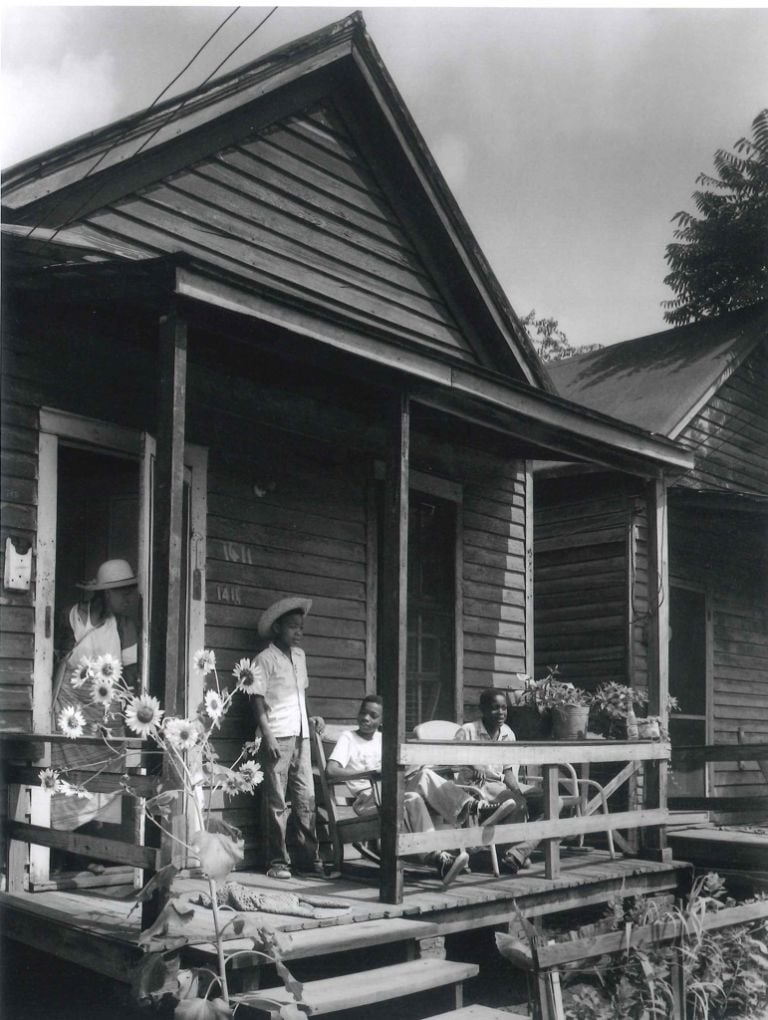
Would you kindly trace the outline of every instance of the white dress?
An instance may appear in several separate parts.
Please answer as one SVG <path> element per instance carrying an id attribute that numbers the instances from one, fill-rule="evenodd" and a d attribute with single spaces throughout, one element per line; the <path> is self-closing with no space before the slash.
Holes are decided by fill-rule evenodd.
<path id="1" fill-rule="evenodd" d="M 75 645 L 57 671 L 57 688 L 54 692 L 54 730 L 58 732 L 57 719 L 62 709 L 70 705 L 79 708 L 88 724 L 104 722 L 103 707 L 91 703 L 88 686 L 75 689 L 70 682 L 71 673 L 83 658 L 94 659 L 102 655 L 109 654 L 127 664 L 121 645 L 117 622 L 114 616 L 108 615 L 99 625 L 92 622 L 88 603 L 86 618 L 82 619 L 79 606 L 74 604 L 69 613 L 69 624 L 75 639 Z M 70 831 L 94 819 L 115 824 L 121 822 L 121 793 L 117 791 L 109 793 L 97 793 L 89 800 L 57 794 L 52 797 L 51 822 L 53 828 Z M 54 768 L 98 769 L 112 754 L 106 746 L 79 747 L 75 742 L 53 746 L 52 763 Z M 110 766 L 109 772 L 122 771 L 120 763 Z M 63 774 L 61 778 L 67 780 L 67 775 Z"/>

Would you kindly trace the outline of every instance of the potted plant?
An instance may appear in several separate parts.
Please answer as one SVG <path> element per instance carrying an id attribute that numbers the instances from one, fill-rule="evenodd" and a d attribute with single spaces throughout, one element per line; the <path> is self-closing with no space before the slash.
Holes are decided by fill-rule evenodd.
<path id="1" fill-rule="evenodd" d="M 600 685 L 594 693 L 591 709 L 591 722 L 594 730 L 609 738 L 618 739 L 638 739 L 638 722 L 635 709 L 647 704 L 648 698 L 644 691 L 614 681 L 610 681 Z"/>
<path id="2" fill-rule="evenodd" d="M 546 703 L 546 690 L 557 674 L 557 667 L 550 667 L 547 676 L 536 680 L 526 674 L 517 674 L 517 679 L 522 683 L 522 687 L 508 691 L 508 721 L 518 740 L 543 740 L 550 739 L 552 734 L 552 710 Z"/>
<path id="3" fill-rule="evenodd" d="M 593 697 L 591 693 L 570 683 L 552 679 L 543 694 L 545 705 L 552 710 L 553 728 L 554 739 L 567 740 L 586 739 L 590 710 Z"/>

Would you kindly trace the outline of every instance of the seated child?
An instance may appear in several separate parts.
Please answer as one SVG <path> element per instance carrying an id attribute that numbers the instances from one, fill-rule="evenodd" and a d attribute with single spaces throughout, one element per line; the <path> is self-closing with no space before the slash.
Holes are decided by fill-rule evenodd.
<path id="1" fill-rule="evenodd" d="M 380 727 L 382 716 L 382 699 L 375 695 L 369 695 L 362 701 L 358 715 L 358 729 L 343 731 L 328 759 L 326 771 L 331 779 L 345 779 L 347 788 L 354 799 L 352 807 L 359 816 L 372 816 L 379 812 L 370 782 L 365 777 L 380 773 L 382 756 Z M 473 800 L 471 795 L 427 769 L 420 769 L 406 777 L 404 803 L 404 822 L 407 832 L 433 831 L 435 827 L 430 808 L 440 817 L 455 824 L 465 817 Z M 469 857 L 464 851 L 454 855 L 446 851 L 415 855 L 416 861 L 433 866 L 446 885 L 467 867 Z"/>
<path id="2" fill-rule="evenodd" d="M 465 766 L 459 772 L 459 782 L 474 785 L 480 789 L 484 797 L 494 809 L 509 801 L 514 801 L 517 809 L 503 820 L 507 822 L 533 820 L 541 816 L 543 808 L 543 794 L 539 787 L 529 785 L 519 780 L 517 765 L 488 764 L 479 766 Z M 495 742 L 515 742 L 515 734 L 506 723 L 507 713 L 507 699 L 504 691 L 493 688 L 487 688 L 481 692 L 479 703 L 481 718 L 460 726 L 456 734 L 456 740 L 465 740 Z M 538 846 L 539 841 L 531 841 L 506 849 L 500 862 L 513 873 L 526 866 L 531 852 Z M 481 820 L 487 817 L 487 809 L 481 808 L 479 812 Z"/>

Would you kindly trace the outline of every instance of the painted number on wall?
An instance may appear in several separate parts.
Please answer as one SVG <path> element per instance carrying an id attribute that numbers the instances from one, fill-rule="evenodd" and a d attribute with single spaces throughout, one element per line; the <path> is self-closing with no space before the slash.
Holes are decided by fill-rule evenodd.
<path id="1" fill-rule="evenodd" d="M 216 585 L 217 601 L 240 605 L 241 603 L 240 590 L 237 585 Z"/>
<path id="2" fill-rule="evenodd" d="M 252 555 L 251 550 L 246 544 L 224 541 L 222 544 L 224 556 L 228 563 L 240 563 L 252 565 Z"/>

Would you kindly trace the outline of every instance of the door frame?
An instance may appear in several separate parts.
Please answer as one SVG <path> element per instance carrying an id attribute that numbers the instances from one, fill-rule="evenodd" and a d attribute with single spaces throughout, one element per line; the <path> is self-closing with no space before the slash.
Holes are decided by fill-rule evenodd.
<path id="1" fill-rule="evenodd" d="M 142 664 L 148 663 L 148 623 L 150 607 L 147 591 L 151 574 L 153 468 L 155 444 L 153 436 L 137 430 L 51 408 L 41 408 L 39 415 L 38 456 L 38 511 L 35 574 L 35 632 L 33 686 L 33 732 L 44 733 L 51 729 L 56 565 L 58 458 L 59 442 L 63 441 L 106 454 L 123 455 L 136 460 L 139 475 L 139 562 L 136 566 L 142 605 Z M 190 584 L 187 611 L 187 645 L 189 663 L 195 651 L 205 644 L 205 585 L 207 498 L 207 448 L 189 444 L 185 448 L 185 467 L 191 471 L 190 504 L 190 579 L 193 569 L 199 571 L 199 584 Z M 49 849 L 32 845 L 30 849 L 30 883 L 39 884 L 49 880 Z M 50 825 L 50 798 L 38 787 L 31 787 L 31 819 L 34 824 Z M 187 681 L 187 704 L 196 705 L 202 697 L 202 680 L 190 669 Z"/>
<path id="2" fill-rule="evenodd" d="M 712 599 L 712 592 L 708 585 L 685 578 L 669 575 L 670 604 L 673 588 L 694 592 L 703 596 L 704 610 L 704 684 L 705 710 L 703 714 L 705 725 L 705 744 L 714 743 L 714 713 L 713 708 L 714 686 L 714 670 L 713 657 L 714 641 Z M 704 796 L 709 798 L 714 787 L 714 761 L 704 764 Z M 670 631 L 670 642 L 673 637 Z"/>

